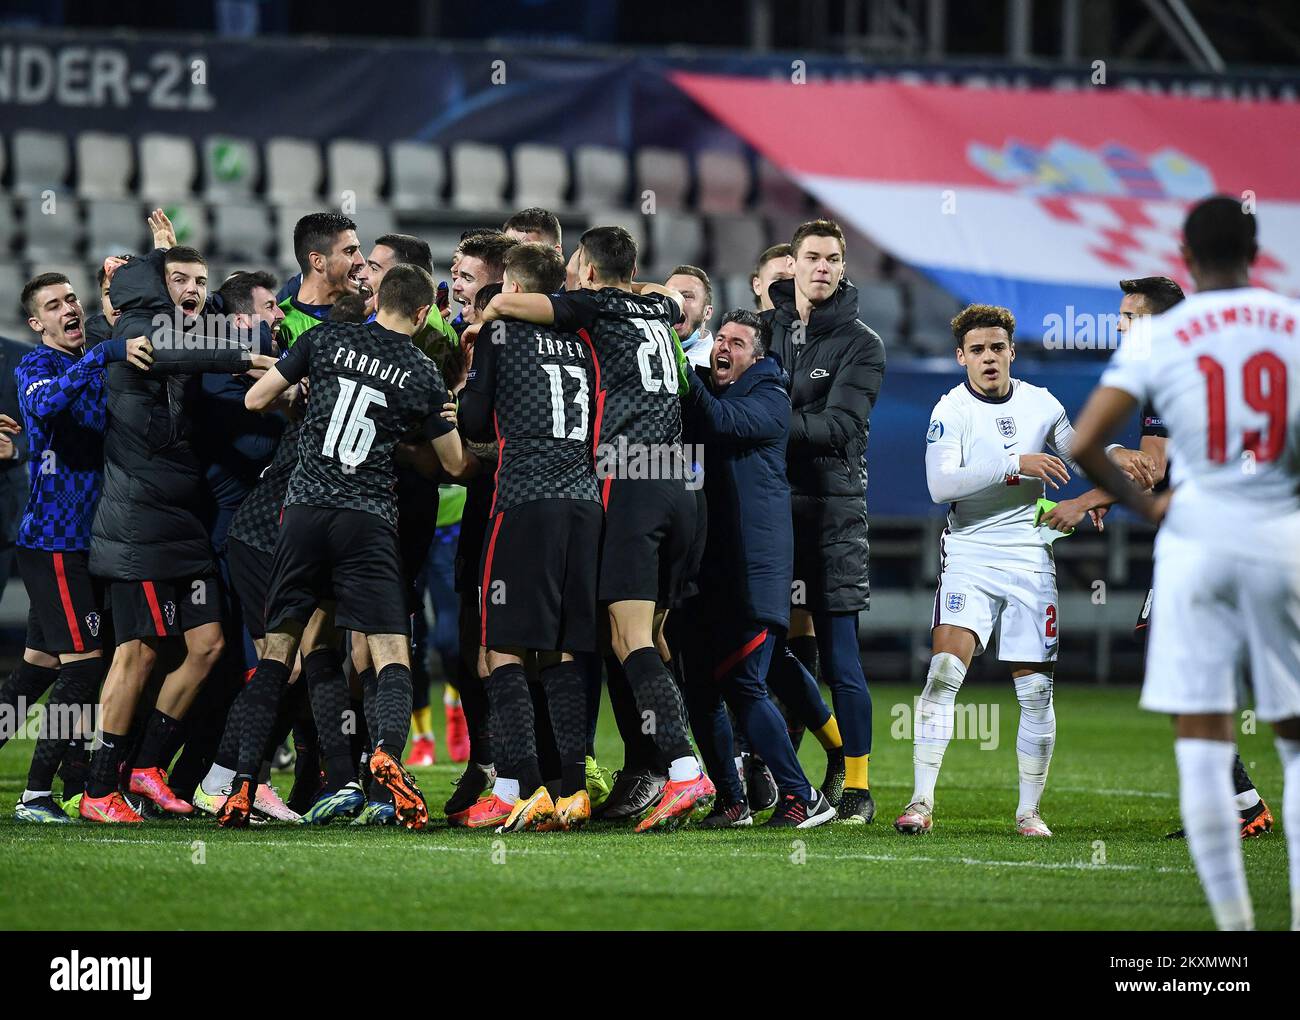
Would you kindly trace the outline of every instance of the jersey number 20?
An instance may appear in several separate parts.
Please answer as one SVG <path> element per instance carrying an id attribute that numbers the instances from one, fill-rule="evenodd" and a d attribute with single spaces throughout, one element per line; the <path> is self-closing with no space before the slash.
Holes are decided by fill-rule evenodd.
<path id="1" fill-rule="evenodd" d="M 656 393 L 663 389 L 670 393 L 678 393 L 679 386 L 674 341 L 669 329 L 662 321 L 633 318 L 632 322 L 641 332 L 645 339 L 639 347 L 637 355 L 643 386 L 647 392 Z"/>
<path id="2" fill-rule="evenodd" d="M 336 457 L 346 467 L 356 467 L 365 461 L 376 435 L 375 423 L 365 414 L 372 405 L 386 408 L 387 402 L 383 391 L 364 385 L 359 386 L 354 379 L 338 378 L 340 391 L 328 425 L 321 453 L 327 457 Z"/>

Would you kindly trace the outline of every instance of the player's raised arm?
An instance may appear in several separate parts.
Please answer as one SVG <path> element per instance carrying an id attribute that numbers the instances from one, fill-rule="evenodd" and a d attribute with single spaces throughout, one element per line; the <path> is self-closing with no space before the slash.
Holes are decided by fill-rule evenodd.
<path id="1" fill-rule="evenodd" d="M 679 316 L 684 305 L 683 295 L 677 289 L 650 282 L 632 282 L 629 287 L 634 293 L 658 295 L 666 297 L 676 303 Z"/>
<path id="2" fill-rule="evenodd" d="M 997 461 L 963 463 L 962 435 L 966 425 L 964 415 L 940 401 L 933 411 L 926 439 L 927 443 L 925 464 L 928 488 L 933 502 L 943 504 L 969 497 L 992 486 L 1005 484 L 1007 479 L 1018 473 L 1018 457 L 1013 454 Z"/>
<path id="3" fill-rule="evenodd" d="M 443 468 L 454 481 L 461 482 L 467 481 L 478 473 L 480 465 L 478 458 L 473 455 L 461 440 L 460 434 L 456 429 L 452 429 L 432 440 L 432 445 Z"/>
<path id="4" fill-rule="evenodd" d="M 496 366 L 499 344 L 490 339 L 475 345 L 475 353 L 460 395 L 457 427 L 467 439 L 480 442 L 497 441 L 493 424 Z M 522 295 L 500 295 L 501 296 L 530 296 Z"/>
<path id="5" fill-rule="evenodd" d="M 552 325 L 556 321 L 551 300 L 547 295 L 534 293 L 501 293 L 493 297 L 481 315 L 482 321 L 488 322 L 503 318 L 510 318 L 541 325 Z"/>
<path id="6" fill-rule="evenodd" d="M 245 398 L 245 407 L 251 411 L 263 412 L 270 410 L 280 397 L 293 384 L 282 375 L 278 366 L 269 369 L 264 376 L 251 387 Z"/>
<path id="7" fill-rule="evenodd" d="M 265 412 L 276 407 L 286 390 L 307 376 L 313 347 L 313 339 L 304 334 L 285 356 L 271 366 L 262 377 L 255 382 L 245 397 L 245 405 L 250 411 Z"/>
<path id="8" fill-rule="evenodd" d="M 1137 408 L 1137 401 L 1129 392 L 1112 386 L 1102 386 L 1093 392 L 1081 415 L 1073 440 L 1073 456 L 1081 468 L 1099 487 L 1112 495 L 1119 502 L 1129 507 L 1154 523 L 1158 523 L 1168 502 L 1166 497 L 1155 499 L 1137 487 L 1107 454 L 1106 444 L 1120 429 Z"/>

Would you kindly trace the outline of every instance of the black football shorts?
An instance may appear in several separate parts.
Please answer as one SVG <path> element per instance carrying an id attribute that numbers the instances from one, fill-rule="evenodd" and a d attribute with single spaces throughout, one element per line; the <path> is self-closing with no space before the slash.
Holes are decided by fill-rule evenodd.
<path id="1" fill-rule="evenodd" d="M 335 622 L 338 627 L 368 634 L 409 634 L 409 616 L 399 559 L 397 529 L 380 516 L 364 511 L 295 504 L 285 507 L 268 585 L 266 632 L 276 633 L 290 620 L 305 625 L 318 604 L 332 597 L 335 601 Z"/>
<path id="2" fill-rule="evenodd" d="M 483 552 L 479 599 L 482 644 L 488 648 L 545 651 L 595 652 L 597 637 L 597 575 L 603 511 L 596 501 L 548 498 L 517 505 L 494 515 L 490 521 Z"/>
<path id="3" fill-rule="evenodd" d="M 17 562 L 30 602 L 25 646 L 52 655 L 86 653 L 102 649 L 101 631 L 104 623 L 102 583 L 88 573 L 88 551 L 57 552 L 17 547 Z"/>
<path id="4" fill-rule="evenodd" d="M 179 637 L 185 632 L 210 623 L 222 621 L 224 600 L 219 577 L 214 574 L 202 577 L 141 581 L 109 580 L 108 600 L 111 607 L 115 637 L 118 642 L 148 638 Z"/>
<path id="5" fill-rule="evenodd" d="M 696 494 L 680 479 L 630 479 L 614 478 L 608 487 L 604 536 L 601 548 L 598 596 L 602 604 L 629 600 L 654 601 L 659 608 L 668 608 L 683 596 L 690 573 L 696 534 Z"/>

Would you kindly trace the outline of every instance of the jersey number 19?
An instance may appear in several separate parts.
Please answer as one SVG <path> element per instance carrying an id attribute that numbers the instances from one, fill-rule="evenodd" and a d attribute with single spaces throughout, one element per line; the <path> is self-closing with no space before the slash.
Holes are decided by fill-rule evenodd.
<path id="1" fill-rule="evenodd" d="M 354 379 L 338 378 L 340 391 L 330 419 L 322 448 L 322 454 L 327 457 L 338 459 L 346 467 L 356 467 L 365 461 L 376 435 L 375 423 L 365 414 L 372 405 L 387 407 L 386 397 L 382 391 L 365 385 L 359 386 Z"/>
<path id="2" fill-rule="evenodd" d="M 1261 351 L 1251 356 L 1243 365 L 1243 399 L 1251 409 L 1268 417 L 1264 430 L 1247 430 L 1243 435 L 1243 452 L 1247 452 L 1259 463 L 1267 463 L 1279 458 L 1285 444 L 1287 416 L 1287 373 L 1285 363 L 1271 351 Z M 1213 463 L 1224 463 L 1227 458 L 1227 430 L 1224 368 L 1217 360 L 1203 354 L 1197 361 L 1198 368 L 1206 379 L 1208 408 L 1207 459 Z"/>

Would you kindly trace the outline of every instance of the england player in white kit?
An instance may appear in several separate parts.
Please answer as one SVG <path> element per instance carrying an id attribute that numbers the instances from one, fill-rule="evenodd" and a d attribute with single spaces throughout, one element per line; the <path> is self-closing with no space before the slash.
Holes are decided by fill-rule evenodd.
<path id="1" fill-rule="evenodd" d="M 1249 284 L 1249 266 L 1256 256 L 1255 219 L 1236 199 L 1216 197 L 1197 204 L 1184 225 L 1183 255 L 1199 292 L 1152 321 L 1149 336 L 1131 332 L 1108 366 L 1081 419 L 1075 453 L 1096 483 L 1161 526 L 1156 545 L 1155 589 L 1142 707 L 1174 715 L 1181 809 L 1188 846 L 1220 929 L 1253 928 L 1253 909 L 1246 882 L 1231 780 L 1236 714 L 1245 704 L 1244 680 L 1248 666 L 1257 717 L 1273 724 L 1284 769 L 1283 828 L 1288 837 L 1293 929 L 1300 925 L 1300 558 L 1300 303 Z M 1152 498 L 1137 492 L 1098 455 L 1101 444 L 1146 399 L 1166 423 L 1173 472 L 1173 494 Z"/>
<path id="2" fill-rule="evenodd" d="M 934 610 L 931 665 L 917 707 L 914 726 L 914 790 L 911 801 L 894 825 L 904 835 L 929 832 L 933 823 L 934 790 L 945 750 L 952 736 L 956 696 L 973 656 L 983 652 L 996 634 L 997 656 L 1011 671 L 1021 709 L 1017 746 L 1020 779 L 1015 828 L 1025 836 L 1051 836 L 1038 810 L 1054 746 L 1056 726 L 1052 697 L 1054 664 L 1058 647 L 1057 588 L 1050 541 L 1035 523 L 1036 503 L 1047 487 L 1067 483 L 1070 475 L 1061 457 L 1042 452 L 1047 445 L 1061 453 L 1070 449 L 1073 428 L 1061 404 L 1048 390 L 1010 377 L 1014 352 L 1014 316 L 1005 308 L 972 304 L 952 321 L 958 361 L 967 369 L 967 380 L 939 399 L 927 431 L 926 470 L 932 500 L 950 504 L 948 523 L 941 540 L 942 566 Z"/>

